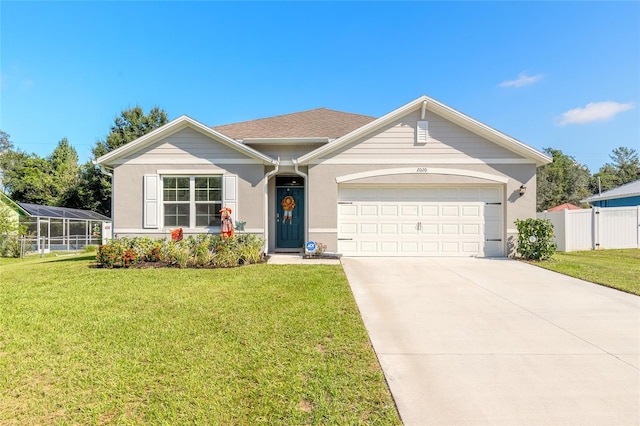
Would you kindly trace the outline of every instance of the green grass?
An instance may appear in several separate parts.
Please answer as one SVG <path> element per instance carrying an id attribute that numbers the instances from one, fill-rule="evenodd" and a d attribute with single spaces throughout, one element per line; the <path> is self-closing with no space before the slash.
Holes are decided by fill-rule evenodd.
<path id="1" fill-rule="evenodd" d="M 401 424 L 341 267 L 328 265 L 254 265 L 240 268 L 212 270 L 143 269 L 115 270 L 89 268 L 93 255 L 58 258 L 4 259 L 0 264 L 0 424 Z"/>
<path id="2" fill-rule="evenodd" d="M 622 250 L 603 250 L 572 252 L 557 252 L 550 261 L 536 262 L 531 262 L 538 266 L 591 282 L 618 289 L 633 294 L 640 295 L 640 249 L 626 249 Z"/>

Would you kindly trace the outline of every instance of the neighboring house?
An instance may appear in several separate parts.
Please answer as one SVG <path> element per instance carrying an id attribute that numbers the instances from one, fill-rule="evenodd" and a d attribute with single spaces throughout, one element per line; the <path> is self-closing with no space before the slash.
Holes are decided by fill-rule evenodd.
<path id="1" fill-rule="evenodd" d="M 3 210 L 3 214 L 6 214 L 8 222 L 13 223 L 17 232 L 19 222 L 21 217 L 27 217 L 28 213 L 21 207 L 7 196 L 4 193 L 0 192 L 0 208 Z M 11 227 L 14 228 L 13 224 Z"/>
<path id="2" fill-rule="evenodd" d="M 587 202 L 596 207 L 615 207 L 636 206 L 640 205 L 640 180 L 637 180 L 604 192 L 600 194 L 591 196 L 580 201 Z"/>
<path id="3" fill-rule="evenodd" d="M 28 203 L 16 203 L 4 194 L 0 192 L 0 207 L 8 207 L 13 219 L 23 226 L 27 234 L 25 238 L 29 243 L 30 250 L 66 250 L 77 249 L 86 245 L 102 243 L 100 237 L 110 237 L 110 234 L 105 235 L 105 229 L 111 230 L 111 219 L 105 216 L 92 211 L 62 207 L 46 206 Z"/>
<path id="4" fill-rule="evenodd" d="M 547 212 L 551 212 L 567 210 L 579 210 L 582 208 L 580 207 L 570 203 L 565 203 L 545 210 Z"/>
<path id="5" fill-rule="evenodd" d="M 214 127 L 209 127 L 187 116 L 182 116 L 138 139 L 99 158 L 95 161 L 113 180 L 113 235 L 167 237 L 171 229 L 183 227 L 185 235 L 220 232 L 220 207 L 232 207 L 234 221 L 246 222 L 245 231 L 265 237 L 268 252 L 300 250 L 306 241 L 326 243 L 328 251 L 350 256 L 505 256 L 511 252 L 517 232 L 513 221 L 536 216 L 536 168 L 552 161 L 548 156 L 433 99 L 423 96 L 379 118 L 330 110 L 324 108 Z"/>

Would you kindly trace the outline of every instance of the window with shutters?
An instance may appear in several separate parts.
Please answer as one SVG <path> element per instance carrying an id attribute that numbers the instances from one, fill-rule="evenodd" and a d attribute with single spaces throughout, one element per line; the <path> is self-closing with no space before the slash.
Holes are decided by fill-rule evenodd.
<path id="1" fill-rule="evenodd" d="M 218 227 L 221 223 L 220 210 L 222 206 L 222 176 L 163 176 L 162 180 L 163 186 L 163 195 L 164 227 L 186 227 L 190 228 L 201 227 Z"/>

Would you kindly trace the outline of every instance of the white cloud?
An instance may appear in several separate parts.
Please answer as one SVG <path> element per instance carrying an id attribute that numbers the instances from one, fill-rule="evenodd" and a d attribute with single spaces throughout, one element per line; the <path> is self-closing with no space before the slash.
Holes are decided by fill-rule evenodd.
<path id="1" fill-rule="evenodd" d="M 525 72 L 519 74 L 518 78 L 514 80 L 505 81 L 500 84 L 500 87 L 510 88 L 511 87 L 519 88 L 520 87 L 533 84 L 539 81 L 543 78 L 543 74 L 537 74 L 532 76 L 528 76 Z"/>
<path id="2" fill-rule="evenodd" d="M 558 123 L 561 126 L 569 124 L 583 124 L 593 122 L 609 120 L 619 113 L 635 108 L 633 103 L 620 103 L 611 101 L 589 103 L 584 107 L 575 108 L 563 113 Z"/>

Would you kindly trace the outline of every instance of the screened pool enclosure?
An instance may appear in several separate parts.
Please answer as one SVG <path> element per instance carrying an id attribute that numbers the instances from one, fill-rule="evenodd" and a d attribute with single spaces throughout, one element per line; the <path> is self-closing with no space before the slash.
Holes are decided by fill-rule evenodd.
<path id="1" fill-rule="evenodd" d="M 28 251 L 71 251 L 80 249 L 88 245 L 102 244 L 103 238 L 111 238 L 111 219 L 105 216 L 92 211 L 60 207 L 44 206 L 26 203 L 17 203 L 28 215 L 20 215 L 20 224 L 26 226 L 26 243 Z"/>

